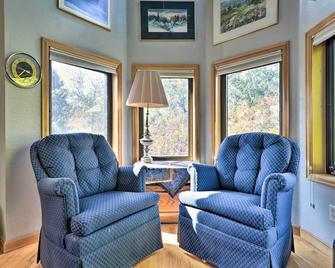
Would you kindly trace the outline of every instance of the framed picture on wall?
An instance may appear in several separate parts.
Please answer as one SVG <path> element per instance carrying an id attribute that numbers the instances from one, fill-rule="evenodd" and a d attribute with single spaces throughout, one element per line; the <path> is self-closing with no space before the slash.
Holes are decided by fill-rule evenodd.
<path id="1" fill-rule="evenodd" d="M 156 1 L 141 1 L 141 40 L 195 40 L 195 19 L 194 2 Z"/>
<path id="2" fill-rule="evenodd" d="M 278 23 L 278 0 L 213 0 L 213 41 L 214 45 L 234 39 L 270 26 Z"/>
<path id="3" fill-rule="evenodd" d="M 58 0 L 58 8 L 78 17 L 97 25 L 111 31 L 111 0 L 84 0 L 86 1 L 80 0 Z"/>

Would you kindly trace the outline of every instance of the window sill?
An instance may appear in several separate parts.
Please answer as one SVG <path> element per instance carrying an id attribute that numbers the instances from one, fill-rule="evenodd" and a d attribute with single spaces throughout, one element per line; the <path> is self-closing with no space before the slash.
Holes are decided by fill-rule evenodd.
<path id="1" fill-rule="evenodd" d="M 309 174 L 308 179 L 314 182 L 315 182 L 319 183 L 324 184 L 331 187 L 335 187 L 335 177 L 334 175 L 326 174 L 319 174 L 313 173 L 315 174 Z"/>

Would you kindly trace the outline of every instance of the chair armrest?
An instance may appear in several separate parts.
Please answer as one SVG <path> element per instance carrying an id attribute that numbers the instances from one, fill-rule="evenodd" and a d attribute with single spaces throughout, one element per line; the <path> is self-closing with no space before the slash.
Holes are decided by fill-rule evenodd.
<path id="1" fill-rule="evenodd" d="M 201 164 L 195 163 L 191 163 L 188 168 L 188 171 L 190 175 L 191 185 L 191 191 L 204 191 L 219 190 L 220 188 L 220 183 L 217 172 L 216 167 L 212 165 Z"/>
<path id="2" fill-rule="evenodd" d="M 41 202 L 42 218 L 42 231 L 46 237 L 60 248 L 64 248 L 64 236 L 70 232 L 70 227 L 69 223 L 72 217 L 80 213 L 79 199 L 76 186 L 73 180 L 66 178 L 43 178 L 38 183 L 38 188 Z"/>
<path id="3" fill-rule="evenodd" d="M 261 199 L 262 199 L 261 203 L 264 204 L 271 200 L 272 195 L 270 194 L 280 192 L 286 192 L 294 188 L 296 181 L 296 175 L 292 173 L 274 173 L 266 177 L 264 181 L 262 186 Z"/>
<path id="4" fill-rule="evenodd" d="M 133 170 L 133 166 L 123 166 L 125 167 L 120 167 L 118 171 L 117 186 L 116 190 L 118 191 L 137 192 L 144 192 L 145 190 L 145 180 L 141 174 L 141 172 L 137 177 L 134 173 Z"/>
<path id="5" fill-rule="evenodd" d="M 280 226 L 280 229 L 283 230 L 289 227 L 291 223 L 291 211 L 292 203 L 293 191 L 296 181 L 296 175 L 292 173 L 274 173 L 267 176 L 263 183 L 261 195 L 261 207 L 268 209 L 272 212 L 275 220 L 275 224 Z"/>
<path id="6" fill-rule="evenodd" d="M 76 186 L 73 180 L 69 178 L 43 178 L 38 183 L 38 189 L 40 194 L 43 195 L 58 197 L 62 197 L 64 199 L 66 212 L 66 218 L 68 219 L 80 213 L 79 203 L 79 199 Z"/>

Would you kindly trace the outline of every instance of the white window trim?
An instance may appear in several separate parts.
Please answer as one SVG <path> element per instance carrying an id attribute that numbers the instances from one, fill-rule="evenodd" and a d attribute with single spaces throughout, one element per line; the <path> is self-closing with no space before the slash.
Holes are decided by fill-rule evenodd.
<path id="1" fill-rule="evenodd" d="M 216 69 L 216 74 L 219 76 L 234 73 L 259 67 L 276 63 L 281 62 L 282 62 L 282 49 L 277 51 L 255 57 L 225 65 L 226 66 L 218 66 Z"/>
<path id="2" fill-rule="evenodd" d="M 333 23 L 331 24 L 316 34 L 312 37 L 313 41 L 312 42 L 313 46 L 317 46 L 321 44 L 334 36 L 335 36 L 335 23 Z"/>

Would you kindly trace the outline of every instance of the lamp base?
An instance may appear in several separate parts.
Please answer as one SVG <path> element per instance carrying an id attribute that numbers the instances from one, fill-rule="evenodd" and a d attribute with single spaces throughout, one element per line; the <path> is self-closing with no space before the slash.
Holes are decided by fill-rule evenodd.
<path id="1" fill-rule="evenodd" d="M 150 156 L 149 151 L 149 146 L 152 145 L 153 141 L 150 137 L 150 134 L 146 133 L 144 137 L 141 140 L 140 138 L 140 142 L 143 146 L 143 150 L 144 154 L 142 158 L 141 159 L 142 162 L 147 163 L 151 163 L 153 162 L 153 158 Z"/>
<path id="2" fill-rule="evenodd" d="M 141 159 L 141 162 L 148 164 L 154 163 L 153 162 L 153 158 L 149 155 L 145 156 L 144 155 Z"/>
<path id="3" fill-rule="evenodd" d="M 150 132 L 149 129 L 149 120 L 148 122 L 149 114 L 149 108 L 147 108 L 146 117 L 145 127 L 144 136 L 141 140 L 140 138 L 140 142 L 143 146 L 143 156 L 141 159 L 142 162 L 147 163 L 151 163 L 153 162 L 153 158 L 150 156 L 149 151 L 150 151 L 149 147 L 152 145 L 153 141 L 151 138 Z"/>

